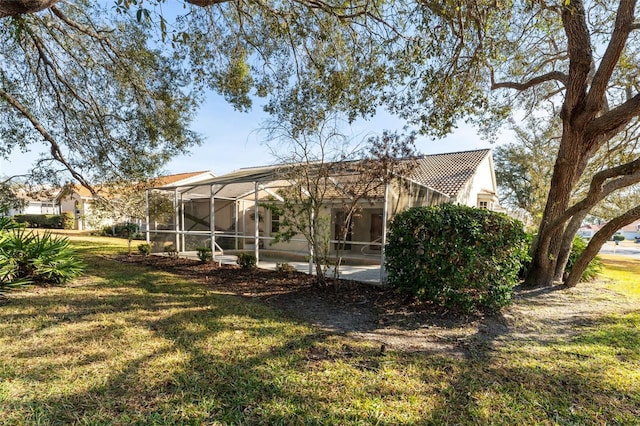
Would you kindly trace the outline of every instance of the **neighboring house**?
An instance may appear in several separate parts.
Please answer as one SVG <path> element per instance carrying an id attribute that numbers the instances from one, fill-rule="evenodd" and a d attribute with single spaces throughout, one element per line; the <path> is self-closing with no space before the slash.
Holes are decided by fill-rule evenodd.
<path id="1" fill-rule="evenodd" d="M 69 184 L 64 186 L 57 196 L 56 200 L 59 206 L 61 213 L 71 213 L 74 217 L 74 229 L 79 230 L 90 229 L 87 225 L 87 219 L 91 214 L 91 204 L 93 200 L 93 195 L 88 189 L 80 185 L 74 184 Z"/>
<path id="2" fill-rule="evenodd" d="M 261 249 L 302 253 L 308 250 L 306 241 L 299 235 L 288 242 L 275 242 L 274 238 L 280 228 L 281 218 L 273 214 L 264 204 L 281 202 L 280 190 L 291 185 L 291 164 L 241 169 L 194 185 L 164 185 L 148 190 L 149 193 L 173 198 L 175 213 L 162 224 L 151 221 L 147 239 L 154 244 L 154 251 L 161 251 L 163 245 L 171 244 L 180 252 L 193 251 L 200 247 L 215 247 L 216 252 L 231 249 L 253 250 L 257 257 Z M 490 149 L 421 156 L 406 176 L 397 176 L 386 190 L 382 185 L 375 193 L 358 203 L 358 209 L 350 224 L 345 250 L 347 255 L 363 256 L 367 255 L 380 256 L 384 232 L 388 220 L 398 213 L 411 207 L 435 205 L 448 202 L 495 210 L 502 210 L 498 203 L 496 179 Z M 343 187 L 357 183 L 358 175 L 328 176 L 333 186 L 328 190 L 321 216 L 332 219 L 329 226 L 331 248 L 335 248 L 344 218 L 344 206 L 350 195 Z"/>
<path id="3" fill-rule="evenodd" d="M 56 200 L 58 190 L 50 189 L 44 189 L 29 191 L 20 188 L 16 193 L 17 198 L 21 199 L 24 203 L 22 208 L 14 209 L 9 209 L 8 216 L 12 216 L 20 214 L 59 214 L 60 210 Z"/>
<path id="4" fill-rule="evenodd" d="M 69 212 L 73 214 L 75 219 L 75 229 L 79 230 L 94 229 L 112 225 L 118 219 L 106 218 L 98 218 L 94 213 L 93 204 L 95 200 L 93 194 L 85 187 L 76 184 L 66 185 L 57 197 L 56 202 L 58 203 L 60 212 Z M 165 185 L 191 185 L 204 180 L 208 180 L 216 177 L 211 171 L 199 171 L 197 172 L 183 173 L 164 176 L 154 179 L 148 186 Z M 103 185 L 100 187 L 96 187 L 97 193 L 108 197 L 109 189 L 108 185 Z"/>
<path id="5" fill-rule="evenodd" d="M 615 235 L 623 235 L 626 240 L 632 240 L 640 239 L 640 220 L 638 220 L 622 228 L 615 232 Z M 580 227 L 577 234 L 587 240 L 592 238 L 598 230 L 599 231 L 605 224 L 586 224 Z"/>
<path id="6" fill-rule="evenodd" d="M 592 238 L 604 225 L 598 224 L 583 224 L 579 229 L 577 233 L 577 235 L 582 237 L 583 239 L 588 240 Z"/>
<path id="7" fill-rule="evenodd" d="M 191 172 L 168 175 L 159 177 L 153 180 L 150 184 L 150 186 L 182 185 L 192 185 L 217 177 L 212 171 L 198 171 L 196 172 Z"/>
<path id="8" fill-rule="evenodd" d="M 640 238 L 640 220 L 638 220 L 622 228 L 615 233 L 618 234 L 622 234 L 625 238 L 625 240 L 635 240 L 636 238 Z"/>

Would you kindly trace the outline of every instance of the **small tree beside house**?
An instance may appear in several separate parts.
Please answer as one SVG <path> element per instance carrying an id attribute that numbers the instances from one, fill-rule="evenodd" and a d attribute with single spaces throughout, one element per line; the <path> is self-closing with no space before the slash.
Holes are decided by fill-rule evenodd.
<path id="1" fill-rule="evenodd" d="M 346 178 L 339 180 L 337 187 L 343 194 L 339 199 L 341 203 L 341 213 L 342 222 L 335 225 L 341 230 L 337 237 L 338 241 L 334 266 L 334 277 L 339 278 L 343 255 L 354 216 L 361 207 L 362 202 L 371 202 L 375 199 L 386 198 L 386 187 L 393 181 L 399 185 L 405 184 L 398 176 L 407 176 L 415 166 L 415 135 L 411 134 L 407 136 L 385 131 L 381 137 L 373 137 L 369 138 L 365 147 L 360 151 L 361 159 L 339 165 L 344 170 Z M 380 250 L 384 240 L 381 235 L 380 242 L 374 241 L 371 244 L 380 244 Z M 380 230 L 385 233 L 385 228 Z"/>
<path id="2" fill-rule="evenodd" d="M 314 265 L 316 282 L 320 286 L 326 286 L 326 272 L 329 259 L 331 218 L 325 207 L 325 200 L 329 191 L 334 185 L 331 178 L 340 159 L 346 158 L 350 155 L 345 149 L 349 144 L 345 136 L 336 131 L 333 120 L 324 120 L 315 129 L 302 131 L 291 123 L 277 121 L 270 130 L 271 140 L 278 140 L 278 146 L 274 152 L 277 157 L 279 152 L 287 152 L 278 157 L 289 165 L 283 169 L 282 177 L 290 184 L 278 190 L 279 202 L 272 201 L 266 206 L 279 217 L 279 226 L 275 234 L 275 241 L 289 241 L 296 235 L 302 235 L 308 244 L 310 262 Z"/>
<path id="3" fill-rule="evenodd" d="M 128 253 L 131 254 L 131 244 L 140 231 L 141 224 L 145 222 L 147 214 L 147 200 L 144 192 L 149 185 L 148 182 L 140 183 L 118 182 L 109 184 L 108 190 L 103 191 L 100 197 L 94 199 L 92 206 L 93 219 L 102 223 L 111 222 L 113 228 L 118 228 L 120 233 L 128 240 Z M 173 202 L 164 195 L 151 192 L 148 199 L 150 220 L 162 220 L 166 217 L 174 214 Z"/>

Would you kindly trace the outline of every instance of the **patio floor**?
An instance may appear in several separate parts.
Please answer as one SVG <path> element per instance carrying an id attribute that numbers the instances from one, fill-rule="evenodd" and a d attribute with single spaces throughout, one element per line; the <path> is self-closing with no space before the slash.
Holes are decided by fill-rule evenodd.
<path id="1" fill-rule="evenodd" d="M 381 273 L 379 264 L 372 264 L 368 265 L 342 265 L 340 269 L 340 278 L 345 279 L 374 284 L 380 284 L 380 275 Z M 258 268 L 269 270 L 275 270 L 277 264 L 285 262 L 292 266 L 297 272 L 309 273 L 309 262 L 294 261 L 283 259 L 277 259 L 269 257 L 268 259 L 259 261 Z M 230 254 L 215 254 L 214 261 L 220 264 L 236 264 L 237 256 Z M 197 259 L 197 252 L 185 252 L 178 254 L 182 257 Z M 333 268 L 328 268 L 327 277 L 333 277 Z"/>

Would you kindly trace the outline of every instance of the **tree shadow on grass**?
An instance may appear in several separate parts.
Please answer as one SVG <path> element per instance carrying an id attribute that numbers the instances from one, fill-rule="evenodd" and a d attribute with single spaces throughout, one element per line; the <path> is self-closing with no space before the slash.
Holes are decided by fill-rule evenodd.
<path id="1" fill-rule="evenodd" d="M 522 336 L 507 336 L 510 341 L 475 349 L 475 355 L 458 364 L 449 359 L 450 379 L 442 392 L 443 397 L 423 421 L 427 424 L 635 424 L 640 416 L 640 388 L 635 377 L 640 361 L 640 335 L 638 328 L 640 313 L 605 316 L 574 335 L 572 339 L 558 338 L 538 342 Z M 428 381 L 433 377 L 424 377 Z"/>
<path id="2" fill-rule="evenodd" d="M 53 288 L 30 294 L 0 309 L 0 324 L 16 324 L 2 329 L 2 340 L 13 339 L 21 344 L 9 347 L 0 374 L 0 422 L 59 424 L 79 423 L 110 424 L 371 424 L 585 423 L 630 421 L 640 405 L 637 394 L 628 394 L 629 388 L 611 382 L 611 362 L 599 358 L 590 351 L 611 351 L 617 363 L 628 369 L 638 366 L 637 320 L 620 323 L 619 317 L 601 318 L 568 341 L 551 336 L 541 341 L 512 329 L 504 318 L 493 318 L 498 325 L 480 321 L 475 333 L 453 344 L 464 349 L 463 356 L 446 356 L 418 350 L 406 352 L 390 350 L 378 345 L 367 345 L 288 319 L 259 303 L 215 292 L 208 287 L 164 273 L 129 266 L 125 275 L 118 265 L 108 263 L 96 273 L 100 281 L 68 289 Z M 421 407 L 401 422 L 408 400 Z M 406 386 L 391 382 L 393 376 L 401 376 Z"/>
<path id="3" fill-rule="evenodd" d="M 198 286 L 169 280 L 162 282 L 154 271 L 117 279 L 118 285 L 106 283 L 88 288 L 79 288 L 62 302 L 60 289 L 40 292 L 23 299 L 23 306 L 14 303 L 11 312 L 0 311 L 0 322 L 25 323 L 39 314 L 39 328 L 24 331 L 24 344 L 7 353 L 15 368 L 3 370 L 1 382 L 25 384 L 26 394 L 19 398 L 4 397 L 0 420 L 21 423 L 69 424 L 78 422 L 131 424 L 222 423 L 258 423 L 267 418 L 286 423 L 302 413 L 309 418 L 327 418 L 319 392 L 310 389 L 307 394 L 288 388 L 287 381 L 296 379 L 298 369 L 303 369 L 313 348 L 324 343 L 326 334 L 297 323 L 284 320 L 267 307 L 231 296 L 210 293 Z M 289 408 L 280 412 L 278 406 Z M 60 314 L 61 303 L 65 312 Z M 108 278 L 110 271 L 102 274 Z"/>

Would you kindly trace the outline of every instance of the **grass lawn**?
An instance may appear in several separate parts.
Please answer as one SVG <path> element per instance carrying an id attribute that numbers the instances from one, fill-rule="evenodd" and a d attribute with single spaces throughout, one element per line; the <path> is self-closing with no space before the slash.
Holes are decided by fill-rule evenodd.
<path id="1" fill-rule="evenodd" d="M 167 273 L 116 262 L 100 255 L 125 250 L 127 241 L 86 237 L 72 237 L 87 260 L 87 275 L 64 287 L 34 288 L 12 293 L 0 309 L 0 424 L 384 424 L 640 424 L 640 308 L 605 314 L 585 322 L 567 338 L 545 333 L 549 324 L 534 324 L 539 333 L 523 335 L 510 331 L 465 357 L 444 353 L 381 351 L 379 344 L 324 332 L 288 317 L 263 305 L 228 294 L 214 293 L 204 286 Z M 640 262 L 607 257 L 603 279 L 614 298 L 639 297 Z"/>
<path id="2" fill-rule="evenodd" d="M 600 256 L 605 263 L 606 268 L 601 275 L 600 278 L 608 283 L 608 287 L 614 290 L 621 292 L 627 296 L 636 299 L 640 299 L 640 259 L 625 258 L 625 257 L 613 255 L 604 255 Z"/>

